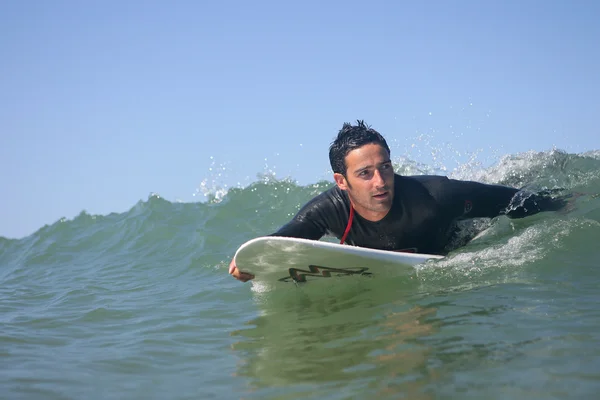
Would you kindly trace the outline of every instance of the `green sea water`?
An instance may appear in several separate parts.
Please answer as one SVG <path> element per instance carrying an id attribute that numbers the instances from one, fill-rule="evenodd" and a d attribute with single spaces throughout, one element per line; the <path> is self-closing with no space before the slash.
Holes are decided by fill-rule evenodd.
<path id="1" fill-rule="evenodd" d="M 228 190 L 200 203 L 174 203 L 153 195 L 122 213 L 91 215 L 84 212 L 72 219 L 63 219 L 21 239 L 0 238 L 0 399 L 338 399 L 397 398 L 420 399 L 595 399 L 600 391 L 600 196 L 600 156 L 597 152 L 577 155 L 554 151 L 506 156 L 489 169 L 455 171 L 452 177 L 533 188 L 563 188 L 578 195 L 565 212 L 543 213 L 517 221 L 502 217 L 470 226 L 486 230 L 475 241 L 451 253 L 446 259 L 418 267 L 414 275 L 383 281 L 357 279 L 328 287 L 303 287 L 263 294 L 227 275 L 227 265 L 239 245 L 252 238 L 272 232 L 294 215 L 302 204 L 331 185 L 328 180 L 302 186 L 291 180 L 260 178 L 248 186 Z M 414 164 L 397 164 L 399 173 L 420 173 Z"/>

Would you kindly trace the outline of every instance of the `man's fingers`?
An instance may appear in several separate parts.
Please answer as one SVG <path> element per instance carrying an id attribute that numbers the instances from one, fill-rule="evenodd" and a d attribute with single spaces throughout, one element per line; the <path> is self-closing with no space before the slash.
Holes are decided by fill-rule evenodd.
<path id="1" fill-rule="evenodd" d="M 248 273 L 242 272 L 240 272 L 239 277 L 238 279 L 242 281 L 242 282 L 246 282 L 252 279 L 254 279 L 254 275 Z"/>
<path id="2" fill-rule="evenodd" d="M 243 282 L 247 282 L 249 280 L 254 279 L 254 275 L 252 274 L 240 271 L 236 266 L 230 274 L 237 279 Z"/>

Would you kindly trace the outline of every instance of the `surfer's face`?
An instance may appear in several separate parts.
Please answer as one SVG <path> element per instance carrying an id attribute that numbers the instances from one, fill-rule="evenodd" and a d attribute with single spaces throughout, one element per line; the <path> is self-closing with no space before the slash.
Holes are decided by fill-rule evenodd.
<path id="1" fill-rule="evenodd" d="M 356 211 L 364 218 L 374 221 L 382 219 L 389 211 L 392 205 L 394 190 L 394 172 L 388 151 L 382 145 L 371 143 L 351 151 L 346 155 L 345 162 L 347 167 L 346 176 L 338 173 L 334 174 L 334 178 L 340 189 L 346 190 Z"/>

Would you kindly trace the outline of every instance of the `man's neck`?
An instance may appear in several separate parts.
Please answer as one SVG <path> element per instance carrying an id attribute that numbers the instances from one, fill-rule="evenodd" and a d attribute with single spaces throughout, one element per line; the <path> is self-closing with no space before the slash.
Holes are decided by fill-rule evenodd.
<path id="1" fill-rule="evenodd" d="M 354 209 L 356 213 L 362 217 L 362 218 L 372 222 L 377 222 L 381 220 L 389 213 L 391 209 L 386 211 L 372 211 L 360 206 L 357 207 L 351 199 L 350 201 L 351 205 Z"/>

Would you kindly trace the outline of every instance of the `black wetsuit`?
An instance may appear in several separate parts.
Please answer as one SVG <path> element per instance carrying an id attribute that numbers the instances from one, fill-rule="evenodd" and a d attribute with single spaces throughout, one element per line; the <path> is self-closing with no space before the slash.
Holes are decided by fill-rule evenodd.
<path id="1" fill-rule="evenodd" d="M 467 181 L 452 180 L 442 176 L 401 176 L 396 174 L 392 208 L 384 218 L 376 222 L 368 221 L 355 212 L 350 230 L 344 242 L 353 245 L 384 250 L 407 251 L 432 254 L 445 254 L 448 250 L 448 244 L 454 232 L 456 221 L 469 218 L 491 218 L 504 214 L 512 218 L 518 218 L 544 211 L 560 209 L 564 204 L 564 200 L 552 198 L 548 195 L 521 191 L 510 187 Z M 316 240 L 326 235 L 331 235 L 342 238 L 348 224 L 350 212 L 350 201 L 346 192 L 335 186 L 310 200 L 297 214 L 294 218 L 272 235 L 303 238 Z"/>

